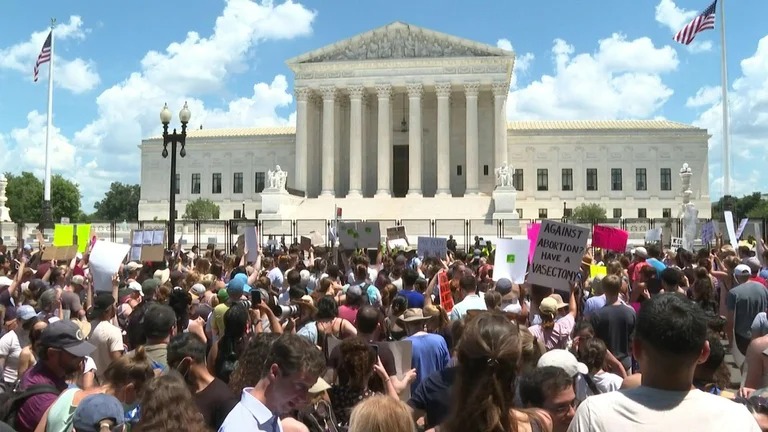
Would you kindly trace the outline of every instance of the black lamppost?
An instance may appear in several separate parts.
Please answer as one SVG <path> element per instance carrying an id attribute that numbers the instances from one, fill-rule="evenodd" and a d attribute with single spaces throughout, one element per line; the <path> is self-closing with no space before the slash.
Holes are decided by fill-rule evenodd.
<path id="1" fill-rule="evenodd" d="M 247 219 L 246 214 L 246 202 L 247 201 L 243 200 L 242 205 L 241 218 L 243 219 Z"/>
<path id="2" fill-rule="evenodd" d="M 564 200 L 563 205 L 563 219 L 566 220 L 567 216 L 567 204 Z"/>
<path id="3" fill-rule="evenodd" d="M 172 118 L 172 114 L 166 103 L 160 114 L 161 123 L 163 124 L 163 149 L 162 154 L 163 158 L 167 158 L 169 154 L 168 149 L 168 144 L 171 144 L 170 182 L 169 211 L 169 220 L 168 245 L 170 250 L 175 241 L 176 197 L 176 166 L 177 144 L 182 145 L 178 155 L 183 158 L 186 154 L 185 148 L 186 132 L 187 125 L 191 117 L 191 113 L 186 102 L 179 114 L 179 118 L 181 123 L 181 132 L 178 134 L 175 127 L 170 135 L 168 131 L 168 126 Z"/>

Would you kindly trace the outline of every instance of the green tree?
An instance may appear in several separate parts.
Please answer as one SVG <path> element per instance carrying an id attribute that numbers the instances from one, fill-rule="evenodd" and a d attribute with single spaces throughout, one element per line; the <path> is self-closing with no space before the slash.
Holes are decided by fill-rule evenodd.
<path id="1" fill-rule="evenodd" d="M 198 220 L 214 220 L 219 218 L 220 210 L 219 206 L 209 199 L 199 198 L 198 199 L 188 203 L 186 206 L 184 214 L 182 217 L 183 219 Z"/>
<path id="2" fill-rule="evenodd" d="M 38 222 L 41 217 L 44 186 L 42 181 L 29 172 L 23 172 L 19 175 L 5 173 L 8 183 L 6 192 L 8 200 L 7 204 L 12 220 L 19 222 Z M 81 196 L 78 185 L 64 178 L 56 173 L 51 179 L 51 200 L 53 219 L 57 221 L 64 217 L 70 218 L 71 222 L 77 222 L 82 213 L 80 207 Z"/>
<path id="3" fill-rule="evenodd" d="M 737 218 L 748 217 L 755 210 L 762 206 L 765 201 L 763 200 L 760 192 L 755 192 L 740 198 L 732 196 L 723 197 L 712 205 L 712 215 L 714 219 L 718 219 L 722 218 L 723 213 L 726 209 L 732 211 Z M 755 218 L 759 216 L 751 216 Z"/>
<path id="4" fill-rule="evenodd" d="M 607 220 L 607 216 L 606 209 L 598 204 L 590 203 L 592 204 L 582 204 L 573 209 L 571 217 L 567 218 L 577 223 L 584 223 L 603 222 Z"/>
<path id="5" fill-rule="evenodd" d="M 112 182 L 103 199 L 94 204 L 95 212 L 93 216 L 94 220 L 115 220 L 120 221 L 125 220 L 130 221 L 134 221 L 138 220 L 138 208 L 140 197 L 140 185 L 134 185 L 126 184 L 119 182 Z"/>

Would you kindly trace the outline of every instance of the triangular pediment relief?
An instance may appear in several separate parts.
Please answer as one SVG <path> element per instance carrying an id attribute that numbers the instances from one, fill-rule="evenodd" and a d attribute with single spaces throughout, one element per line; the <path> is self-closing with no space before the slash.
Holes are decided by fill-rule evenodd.
<path id="1" fill-rule="evenodd" d="M 325 62 L 415 58 L 487 57 L 512 57 L 513 53 L 490 45 L 484 44 L 400 22 L 396 22 L 341 41 L 296 57 L 287 61 L 288 65 Z"/>

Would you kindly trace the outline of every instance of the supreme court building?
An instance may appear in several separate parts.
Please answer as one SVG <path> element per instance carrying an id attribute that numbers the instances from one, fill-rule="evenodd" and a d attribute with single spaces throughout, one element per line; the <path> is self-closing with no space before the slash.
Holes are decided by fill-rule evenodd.
<path id="1" fill-rule="evenodd" d="M 507 118 L 506 106 L 515 57 L 510 51 L 397 22 L 290 59 L 286 62 L 295 75 L 296 127 L 193 129 L 188 134 L 185 158 L 178 160 L 176 206 L 182 216 L 185 204 L 202 196 L 219 204 L 222 219 L 270 215 L 274 219 L 332 219 L 334 206 L 343 207 L 345 219 L 480 219 L 494 217 L 495 170 L 505 162 L 510 165 L 516 196 L 515 208 L 520 219 L 557 218 L 582 203 L 599 203 L 613 218 L 648 218 L 677 217 L 681 201 L 679 170 L 684 162 L 691 166 L 693 199 L 701 218 L 709 217 L 707 130 L 666 120 L 557 121 L 553 120 L 523 121 Z M 162 138 L 155 137 L 142 140 L 140 220 L 168 218 L 168 160 L 161 157 Z M 287 192 L 268 191 L 268 173 L 278 165 L 287 173 Z"/>

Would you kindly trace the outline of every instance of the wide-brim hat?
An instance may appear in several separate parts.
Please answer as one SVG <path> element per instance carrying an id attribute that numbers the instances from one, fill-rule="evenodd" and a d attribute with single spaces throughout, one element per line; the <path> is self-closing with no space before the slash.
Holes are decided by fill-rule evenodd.
<path id="1" fill-rule="evenodd" d="M 421 308 L 409 308 L 401 315 L 397 319 L 398 323 L 402 323 L 406 324 L 422 322 L 430 319 L 430 317 L 425 317 Z"/>

